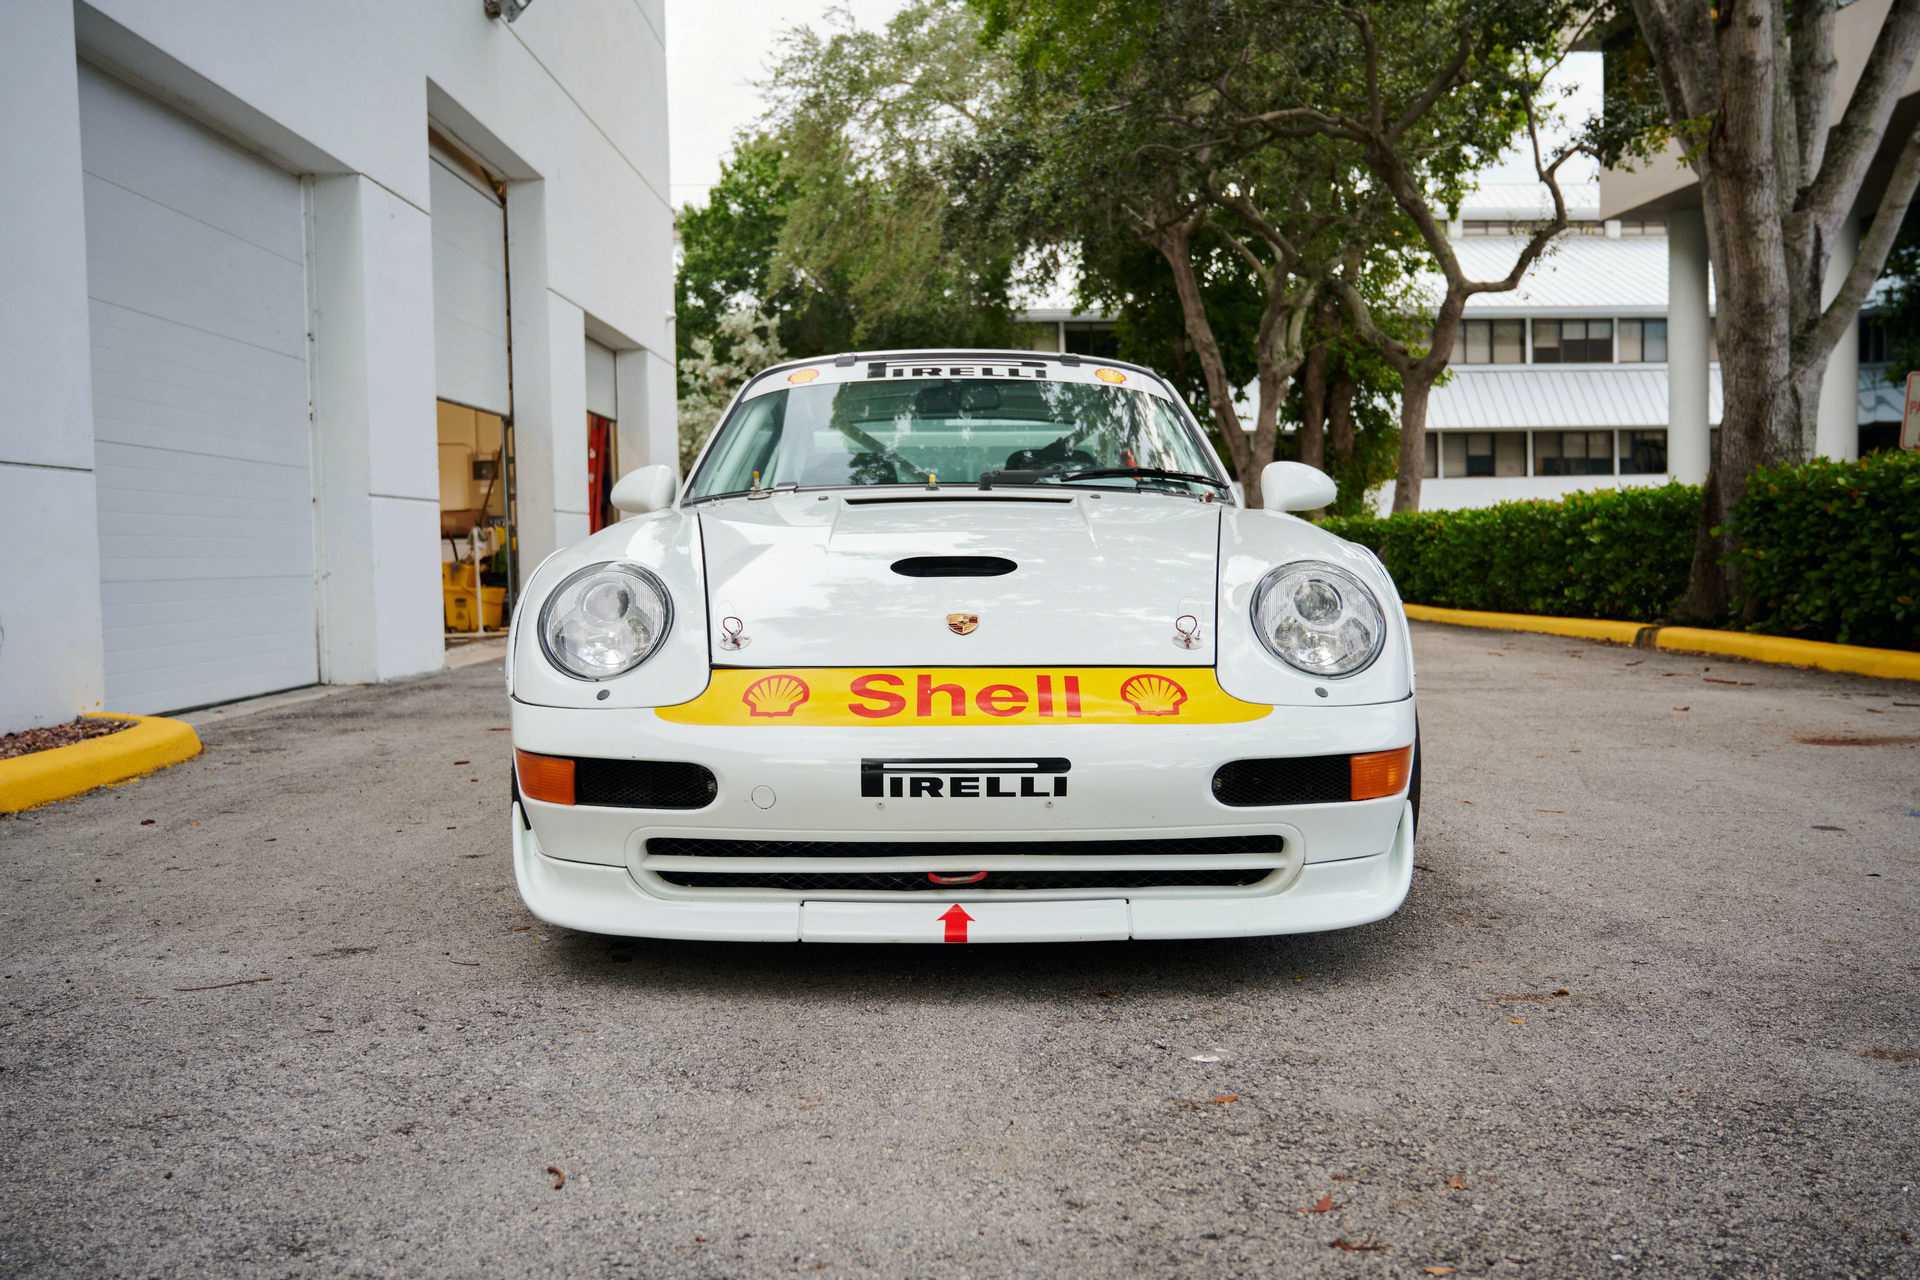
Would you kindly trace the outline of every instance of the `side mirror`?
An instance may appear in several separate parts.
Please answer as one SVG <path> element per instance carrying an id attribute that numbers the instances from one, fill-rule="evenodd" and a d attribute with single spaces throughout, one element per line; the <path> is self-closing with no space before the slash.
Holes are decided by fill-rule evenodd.
<path id="1" fill-rule="evenodd" d="M 1337 488 L 1332 478 L 1316 468 L 1295 462 L 1277 461 L 1266 465 L 1261 474 L 1262 507 L 1271 511 L 1302 511 L 1315 510 L 1333 504 L 1337 495 Z"/>
<path id="2" fill-rule="evenodd" d="M 622 477 L 614 486 L 610 495 L 612 504 L 621 511 L 631 514 L 641 514 L 670 507 L 675 497 L 677 482 L 674 469 L 666 465 L 656 464 L 638 468 Z"/>

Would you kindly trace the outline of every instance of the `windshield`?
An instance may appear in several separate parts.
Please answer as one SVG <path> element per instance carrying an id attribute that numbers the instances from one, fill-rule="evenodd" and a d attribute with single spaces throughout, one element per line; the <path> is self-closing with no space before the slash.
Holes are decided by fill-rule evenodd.
<path id="1" fill-rule="evenodd" d="M 1204 446 L 1172 405 L 1148 393 L 1114 386 L 1024 379 L 895 379 L 787 387 L 740 403 L 724 423 L 688 489 L 688 500 L 782 485 L 825 487 L 925 484 L 1058 485 L 1145 487 L 1200 494 L 1226 491 Z"/>

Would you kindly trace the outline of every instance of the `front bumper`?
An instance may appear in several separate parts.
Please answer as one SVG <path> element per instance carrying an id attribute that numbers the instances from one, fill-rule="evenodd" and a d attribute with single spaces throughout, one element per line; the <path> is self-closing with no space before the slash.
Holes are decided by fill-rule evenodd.
<path id="1" fill-rule="evenodd" d="M 1320 931 L 1367 923 L 1393 913 L 1409 891 L 1414 821 L 1405 794 L 1376 800 L 1263 808 L 1226 806 L 1210 793 L 1213 771 L 1229 760 L 1368 752 L 1406 745 L 1414 738 L 1413 703 L 1284 710 L 1252 723 L 1219 725 L 915 728 L 831 728 L 670 725 L 648 711 L 513 706 L 514 746 L 539 754 L 698 762 L 716 775 L 715 800 L 699 810 L 640 810 L 522 801 L 511 818 L 516 876 L 527 906 L 551 923 L 597 933 L 686 939 L 868 941 L 1020 941 L 1247 936 Z M 1018 862 L 1023 868 L 1065 864 L 1100 841 L 1163 841 L 1230 836 L 1270 837 L 1271 854 L 1185 855 L 1172 851 L 1099 866 L 1259 866 L 1263 879 L 1235 886 L 1003 889 L 962 886 L 914 892 L 757 888 L 694 888 L 662 877 L 694 864 L 649 852 L 648 842 L 667 837 L 738 841 L 883 841 L 924 851 L 927 857 L 858 863 L 861 870 L 983 870 L 981 847 L 1000 842 L 1056 841 L 1061 856 Z M 921 797 L 862 794 L 862 761 L 938 757 L 1071 760 L 1061 794 Z M 942 861 L 938 846 L 960 840 L 973 846 L 965 857 Z M 963 903 L 961 937 L 947 912 Z M 994 870 L 1013 869 L 1009 858 L 989 861 Z"/>
<path id="2" fill-rule="evenodd" d="M 913 900 L 857 901 L 801 897 L 790 900 L 671 900 L 646 893 L 627 868 L 565 860 L 546 855 L 517 804 L 512 813 L 514 863 L 519 892 L 532 911 L 548 923 L 599 934 L 695 940 L 881 942 L 1015 942 L 1236 937 L 1316 932 L 1366 924 L 1391 915 L 1406 898 L 1412 875 L 1414 823 L 1410 803 L 1404 809 L 1386 853 L 1307 865 L 1280 893 L 1237 898 L 1106 896 L 1010 901 L 957 890 L 950 896 L 917 895 Z M 947 913 L 960 904 L 969 918 L 964 935 L 956 937 Z"/>

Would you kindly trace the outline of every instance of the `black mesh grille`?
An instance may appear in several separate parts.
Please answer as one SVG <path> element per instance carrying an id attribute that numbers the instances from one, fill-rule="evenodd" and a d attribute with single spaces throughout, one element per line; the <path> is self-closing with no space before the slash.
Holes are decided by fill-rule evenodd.
<path id="1" fill-rule="evenodd" d="M 926 892 L 945 896 L 966 890 L 1125 889 L 1191 886 L 1242 887 L 1257 883 L 1274 874 L 1276 869 L 1259 867 L 1193 871 L 1163 870 L 1087 872 L 1075 871 L 995 871 L 976 884 L 960 886 L 933 883 L 924 872 L 868 873 L 784 873 L 750 874 L 670 871 L 654 873 L 669 884 L 692 888 L 809 891 L 870 890 L 892 892 Z"/>
<path id="2" fill-rule="evenodd" d="M 1279 836 L 1257 835 L 1139 840 L 971 842 L 918 841 L 819 841 L 716 839 L 692 837 L 652 837 L 646 842 L 647 853 L 654 856 L 772 858 L 930 857 L 959 858 L 971 856 L 1084 856 L 1092 866 L 1104 858 L 1127 855 L 1280 853 L 1285 845 Z M 1112 879 L 1103 877 L 1097 883 L 1110 884 Z"/>
<path id="3" fill-rule="evenodd" d="M 1235 760 L 1217 769 L 1212 784 L 1214 795 L 1221 803 L 1233 806 L 1273 806 L 1344 802 L 1351 799 L 1351 768 L 1349 755 L 1312 757 Z"/>
<path id="4" fill-rule="evenodd" d="M 698 809 L 712 803 L 717 791 L 716 777 L 708 768 L 692 763 L 579 758 L 575 763 L 575 803 L 579 805 L 630 808 L 667 809 Z"/>

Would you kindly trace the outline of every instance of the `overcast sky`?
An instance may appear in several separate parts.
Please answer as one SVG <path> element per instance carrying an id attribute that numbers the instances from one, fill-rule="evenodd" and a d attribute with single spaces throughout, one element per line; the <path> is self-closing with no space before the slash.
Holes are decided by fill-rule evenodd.
<path id="1" fill-rule="evenodd" d="M 850 9 L 860 27 L 880 26 L 903 7 L 905 0 L 669 0 L 666 37 L 669 83 L 671 198 L 674 205 L 704 202 L 706 190 L 718 179 L 721 161 L 730 149 L 734 133 L 757 118 L 765 106 L 750 82 L 765 78 L 776 32 L 802 25 L 820 26 L 829 8 Z"/>

